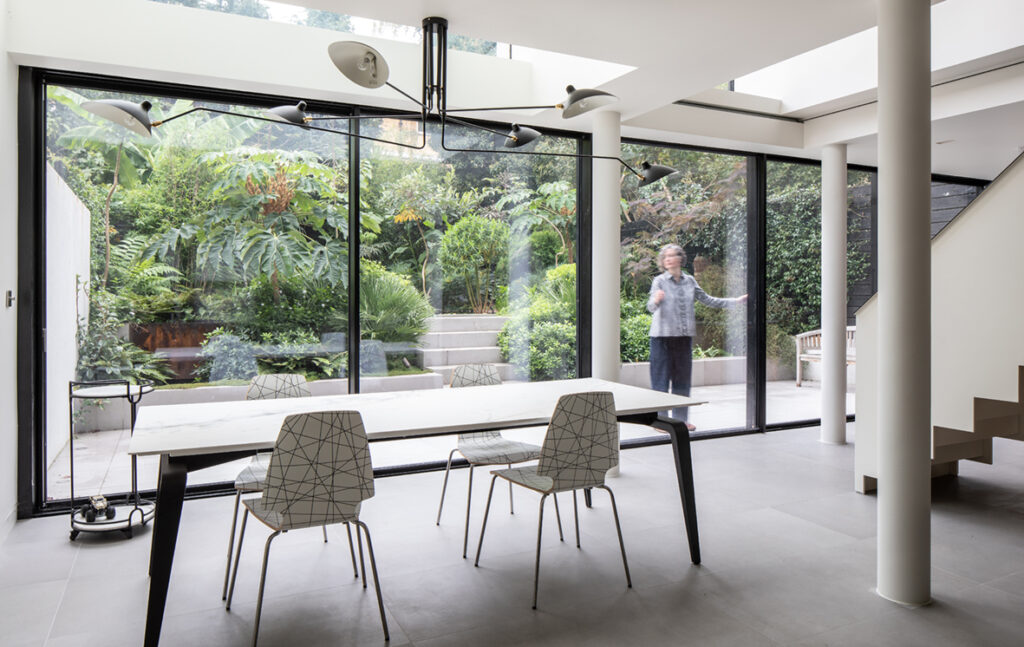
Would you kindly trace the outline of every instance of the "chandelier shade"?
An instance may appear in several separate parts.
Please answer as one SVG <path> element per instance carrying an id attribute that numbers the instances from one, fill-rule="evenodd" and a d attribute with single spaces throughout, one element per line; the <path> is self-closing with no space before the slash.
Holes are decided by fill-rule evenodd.
<path id="1" fill-rule="evenodd" d="M 152 124 L 148 113 L 152 104 L 148 101 L 137 103 L 114 99 L 104 99 L 84 102 L 80 106 L 91 113 L 108 120 L 138 134 L 145 136 L 151 136 Z"/>
<path id="2" fill-rule="evenodd" d="M 577 89 L 570 85 L 565 88 L 568 96 L 564 104 L 562 115 L 564 119 L 572 118 L 594 110 L 601 107 L 615 103 L 619 100 L 615 95 L 596 89 Z"/>
<path id="3" fill-rule="evenodd" d="M 338 41 L 328 46 L 328 54 L 332 62 L 343 75 L 351 81 L 365 88 L 376 89 L 386 84 L 389 77 L 389 67 L 383 56 L 374 48 L 361 42 L 351 41 Z"/>

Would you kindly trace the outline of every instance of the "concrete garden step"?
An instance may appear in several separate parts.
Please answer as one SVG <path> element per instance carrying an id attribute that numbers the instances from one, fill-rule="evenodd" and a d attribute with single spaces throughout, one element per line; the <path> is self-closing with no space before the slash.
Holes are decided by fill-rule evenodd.
<path id="1" fill-rule="evenodd" d="M 427 322 L 431 332 L 485 331 L 500 331 L 509 317 L 496 315 L 468 315 L 441 315 L 428 318 Z"/>
<path id="2" fill-rule="evenodd" d="M 496 346 L 430 349 L 421 349 L 424 367 L 431 368 L 439 366 L 475 363 L 497 363 L 501 361 L 500 349 Z"/>
<path id="3" fill-rule="evenodd" d="M 452 332 L 430 332 L 420 337 L 419 341 L 423 349 L 444 349 L 470 347 L 482 347 L 495 346 L 497 343 L 498 331 L 454 331 Z"/>

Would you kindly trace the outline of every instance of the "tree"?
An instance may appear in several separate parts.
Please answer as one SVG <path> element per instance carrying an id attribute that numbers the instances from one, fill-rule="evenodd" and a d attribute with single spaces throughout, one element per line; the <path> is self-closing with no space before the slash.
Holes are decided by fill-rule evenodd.
<path id="1" fill-rule="evenodd" d="M 499 268 L 507 259 L 509 240 L 509 226 L 503 222 L 484 218 L 477 215 L 468 215 L 450 227 L 443 236 L 441 248 L 441 263 L 447 277 L 460 277 L 464 280 L 468 299 L 473 312 L 480 313 L 492 312 L 496 293 L 496 275 Z"/>

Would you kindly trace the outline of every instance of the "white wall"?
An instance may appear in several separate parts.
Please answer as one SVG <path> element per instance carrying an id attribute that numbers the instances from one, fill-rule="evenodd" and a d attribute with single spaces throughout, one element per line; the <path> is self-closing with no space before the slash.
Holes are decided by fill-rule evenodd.
<path id="1" fill-rule="evenodd" d="M 69 440 L 69 409 L 67 399 L 68 382 L 74 379 L 77 360 L 77 319 L 87 316 L 88 297 L 83 282 L 89 280 L 90 258 L 90 212 L 60 176 L 48 164 L 46 175 L 46 225 L 47 247 L 46 270 L 47 279 L 46 302 L 46 462 L 48 467 Z"/>
<path id="2" fill-rule="evenodd" d="M 8 28 L 8 0 L 0 0 L 0 228 L 4 233 L 0 238 L 0 300 L 7 291 L 17 289 L 17 101 L 17 69 L 7 56 Z M 17 492 L 17 446 L 16 367 L 16 318 L 17 306 L 10 308 L 0 301 L 0 542 L 5 538 L 16 518 Z"/>
<path id="3" fill-rule="evenodd" d="M 1024 256 L 1021 252 L 1024 230 L 1021 207 L 1024 203 L 1024 155 L 1008 167 L 969 207 L 932 241 L 932 329 L 931 426 L 974 433 L 974 397 L 1016 402 L 1018 398 L 1018 366 L 1024 366 L 1024 336 L 1020 332 L 1024 314 L 1024 295 L 1020 288 L 1020 277 L 1024 276 Z M 858 491 L 863 489 L 862 477 L 876 475 L 877 397 L 877 338 L 886 332 L 878 329 L 877 300 L 872 299 L 857 312 L 857 337 L 860 380 L 857 387 L 856 470 Z"/>

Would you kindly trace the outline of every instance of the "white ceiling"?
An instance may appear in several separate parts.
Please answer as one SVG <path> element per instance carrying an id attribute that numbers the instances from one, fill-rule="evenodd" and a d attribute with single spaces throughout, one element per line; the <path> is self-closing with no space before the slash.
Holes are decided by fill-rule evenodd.
<path id="1" fill-rule="evenodd" d="M 446 17 L 452 33 L 617 63 L 637 68 L 600 86 L 621 98 L 615 108 L 622 113 L 624 136 L 659 138 L 670 141 L 812 157 L 820 155 L 820 141 L 794 144 L 803 126 L 771 119 L 718 113 L 705 115 L 672 103 L 875 26 L 876 0 L 632 0 L 522 0 L 500 2 L 468 0 L 286 0 L 291 4 L 408 25 L 419 25 L 425 16 Z M 1021 103 L 997 102 L 984 110 L 974 106 L 934 121 L 934 141 L 954 141 L 933 146 L 933 169 L 939 173 L 992 179 L 1019 154 L 1024 143 L 1024 68 L 1021 64 Z M 937 72 L 933 81 L 942 82 L 1023 60 L 1024 51 L 1008 50 Z M 875 101 L 874 89 L 859 88 L 845 96 L 835 96 L 815 108 L 805 106 L 789 114 L 805 119 Z M 839 140 L 850 142 L 850 162 L 875 165 L 877 137 L 871 132 Z M 589 122 L 584 119 L 567 124 L 552 111 L 532 118 L 535 125 L 589 130 Z M 985 10 L 985 5 L 1015 8 L 1008 0 L 973 0 L 974 15 Z M 829 122 L 839 124 L 844 116 L 839 112 Z M 984 16 L 976 16 L 978 26 L 985 26 Z M 855 107 L 849 118 L 860 120 Z M 947 0 L 946 7 L 965 0 Z"/>

